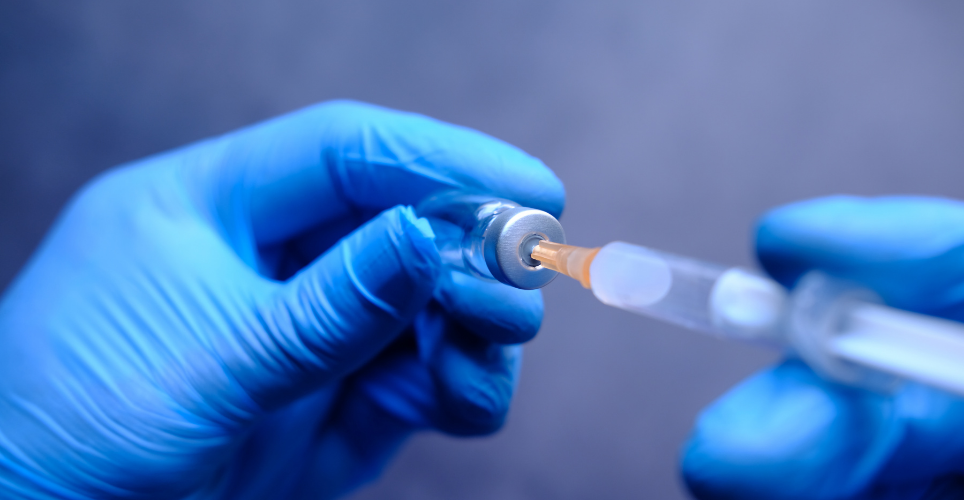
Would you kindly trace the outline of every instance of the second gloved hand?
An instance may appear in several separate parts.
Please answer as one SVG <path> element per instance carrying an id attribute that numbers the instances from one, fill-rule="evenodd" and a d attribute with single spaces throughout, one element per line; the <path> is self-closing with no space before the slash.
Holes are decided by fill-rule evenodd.
<path id="1" fill-rule="evenodd" d="M 683 473 L 690 490 L 700 499 L 899 500 L 964 498 L 964 400 L 911 382 L 891 396 L 843 386 L 822 379 L 800 361 L 789 360 L 744 382 L 703 412 L 685 450 Z M 763 218 L 757 234 L 757 252 L 765 270 L 788 287 L 809 270 L 816 269 L 863 284 L 877 292 L 887 305 L 964 322 L 964 203 L 952 200 L 918 197 L 857 198 L 834 197 L 804 202 L 777 209 Z"/>
<path id="2" fill-rule="evenodd" d="M 414 115 L 356 103 L 338 102 L 320 105 L 240 131 L 124 166 L 99 177 L 76 196 L 0 304 L 0 495 L 5 498 L 333 498 L 375 477 L 403 440 L 417 429 L 436 429 L 459 435 L 486 434 L 502 425 L 519 372 L 520 348 L 540 328 L 542 296 L 443 270 L 430 227 L 408 207 L 438 189 L 473 189 L 560 214 L 564 197 L 561 183 L 540 161 L 507 144 L 477 132 Z"/>

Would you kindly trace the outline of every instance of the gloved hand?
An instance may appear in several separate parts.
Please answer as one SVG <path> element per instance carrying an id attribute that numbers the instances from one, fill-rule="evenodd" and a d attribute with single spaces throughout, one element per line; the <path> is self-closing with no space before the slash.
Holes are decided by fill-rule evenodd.
<path id="1" fill-rule="evenodd" d="M 964 498 L 964 435 L 964 400 L 911 382 L 894 395 L 885 396 L 824 381 L 800 361 L 789 360 L 742 383 L 703 412 L 684 451 L 683 474 L 690 491 L 699 499 L 779 500 Z M 863 284 L 877 292 L 888 305 L 964 322 L 964 203 L 945 199 L 916 197 L 879 198 L 833 197 L 793 204 L 776 210 L 763 217 L 757 232 L 757 253 L 765 271 L 789 287 L 807 270 L 816 269 Z"/>
<path id="2" fill-rule="evenodd" d="M 516 345 L 536 335 L 542 316 L 542 295 L 442 270 L 430 227 L 407 206 L 443 187 L 481 190 L 559 215 L 565 202 L 562 184 L 539 160 L 486 135 L 419 116 L 344 101 L 312 107 L 256 126 L 127 165 L 100 176 L 75 197 L 0 304 L 0 498 L 332 498 L 374 478 L 408 434 L 429 428 L 463 436 L 494 432 L 502 423 L 517 380 L 521 351 Z"/>

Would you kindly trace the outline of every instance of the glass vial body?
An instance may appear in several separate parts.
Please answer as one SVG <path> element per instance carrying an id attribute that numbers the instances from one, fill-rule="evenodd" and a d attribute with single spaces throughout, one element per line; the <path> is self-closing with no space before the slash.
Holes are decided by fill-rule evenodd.
<path id="1" fill-rule="evenodd" d="M 446 265 L 480 278 L 494 280 L 522 289 L 535 289 L 546 285 L 556 276 L 556 272 L 544 267 L 530 257 L 531 248 L 539 241 L 544 240 L 563 243 L 565 239 L 562 227 L 552 215 L 542 211 L 522 206 L 515 202 L 486 195 L 458 192 L 446 192 L 428 198 L 417 207 L 418 214 L 427 218 L 436 234 L 436 244 Z"/>

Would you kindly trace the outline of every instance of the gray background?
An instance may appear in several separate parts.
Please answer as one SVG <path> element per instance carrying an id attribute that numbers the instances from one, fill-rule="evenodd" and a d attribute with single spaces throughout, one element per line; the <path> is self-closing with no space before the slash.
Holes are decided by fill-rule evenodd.
<path id="1" fill-rule="evenodd" d="M 88 178 L 108 167 L 326 99 L 348 97 L 426 114 L 479 129 L 516 144 L 547 162 L 567 184 L 569 202 L 563 219 L 570 241 L 591 246 L 620 239 L 727 263 L 751 265 L 750 237 L 754 220 L 765 209 L 793 200 L 832 193 L 920 193 L 964 197 L 964 2 L 697 1 L 379 0 L 328 2 L 302 0 L 24 1 L 0 2 L 0 287 L 5 287 L 30 254 L 69 195 Z M 574 282 L 560 280 L 546 289 L 547 314 L 542 333 L 529 347 L 523 381 L 506 429 L 495 437 L 465 441 L 426 435 L 414 439 L 380 482 L 356 498 L 487 499 L 686 498 L 677 473 L 678 450 L 699 410 L 737 381 L 776 358 L 753 347 L 729 345 L 601 306 Z"/>

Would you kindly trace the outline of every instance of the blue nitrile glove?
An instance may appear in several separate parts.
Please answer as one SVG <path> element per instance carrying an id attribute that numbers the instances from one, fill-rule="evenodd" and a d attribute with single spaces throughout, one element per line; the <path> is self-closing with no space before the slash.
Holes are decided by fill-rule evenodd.
<path id="1" fill-rule="evenodd" d="M 685 449 L 682 472 L 691 491 L 700 499 L 782 500 L 964 498 L 964 429 L 964 400 L 911 382 L 891 397 L 842 386 L 822 379 L 799 361 L 787 361 L 744 382 L 703 412 Z M 885 302 L 894 307 L 964 321 L 964 203 L 945 199 L 918 197 L 893 197 L 879 198 L 833 197 L 793 204 L 776 210 L 763 217 L 757 236 L 757 250 L 761 264 L 771 275 L 789 287 L 807 270 L 817 269 L 861 283 L 879 293 Z"/>
<path id="2" fill-rule="evenodd" d="M 407 435 L 421 428 L 461 435 L 489 434 L 502 424 L 517 380 L 521 351 L 516 345 L 536 335 L 542 316 L 542 295 L 442 270 L 429 225 L 408 207 L 439 188 L 483 190 L 558 215 L 565 203 L 562 184 L 538 159 L 486 135 L 419 116 L 356 103 L 336 102 L 313 107 L 253 127 L 124 166 L 99 177 L 77 195 L 0 304 L 0 498 L 332 498 L 374 478 Z"/>

